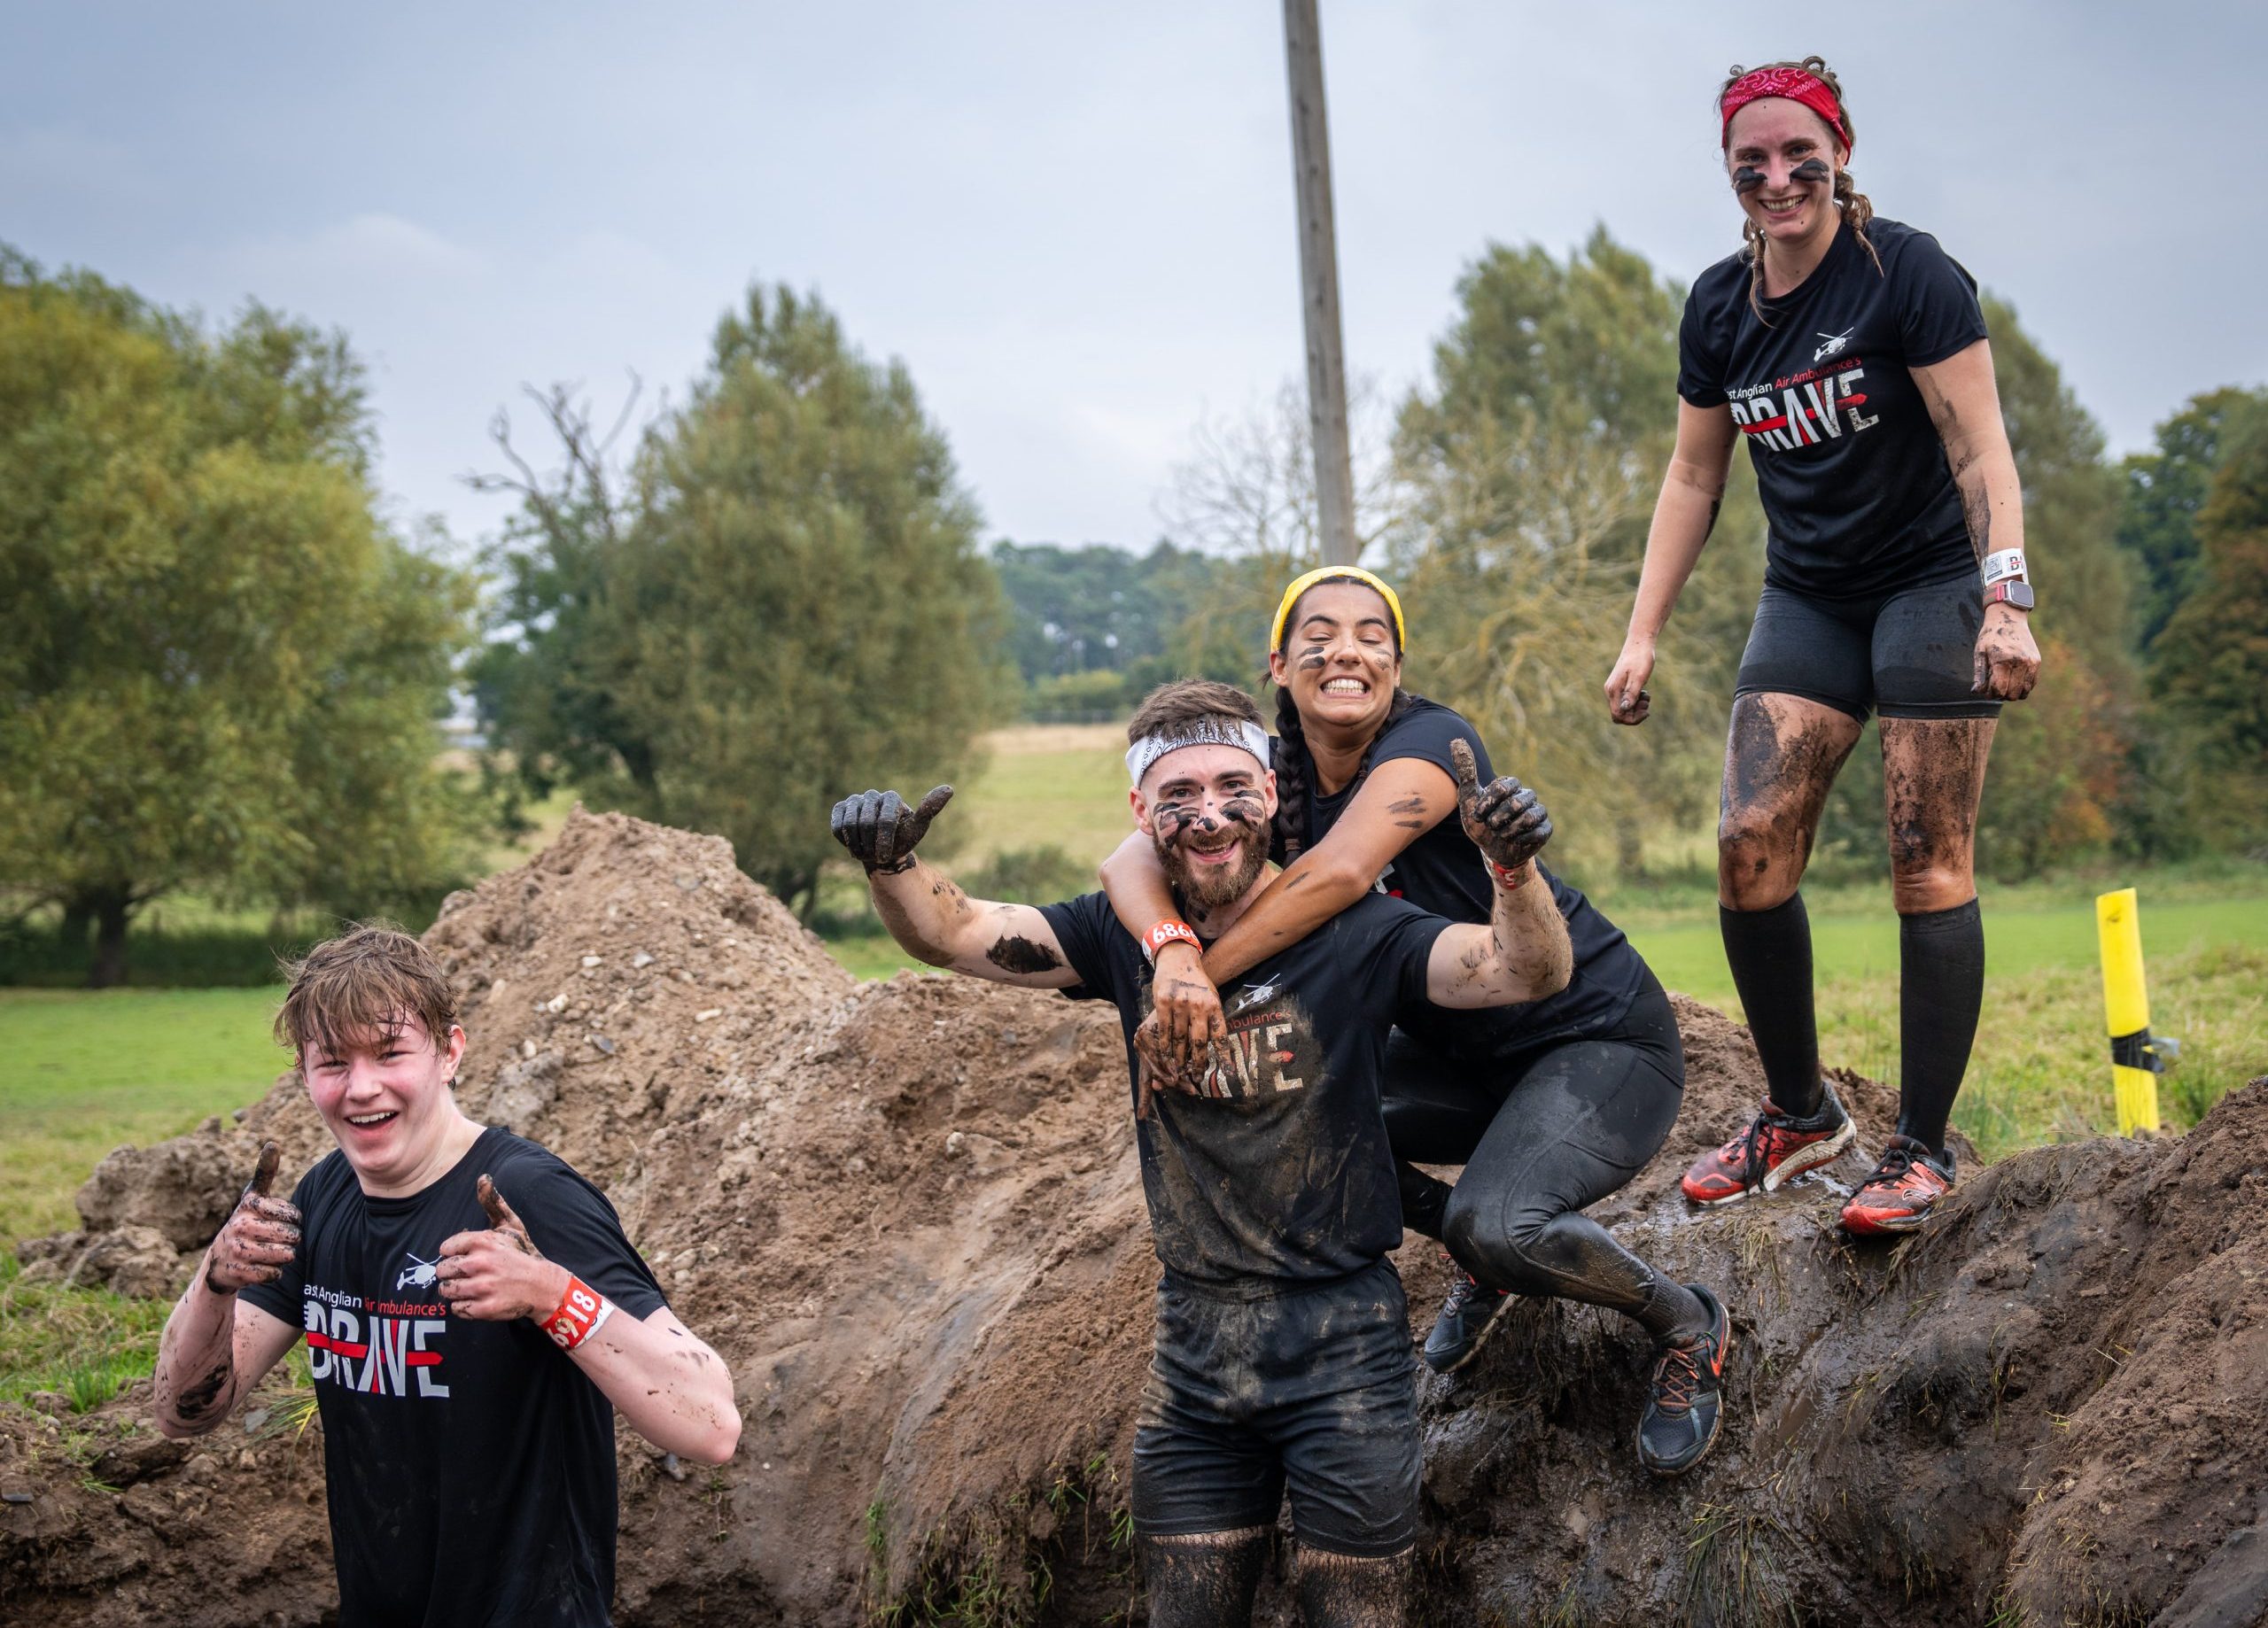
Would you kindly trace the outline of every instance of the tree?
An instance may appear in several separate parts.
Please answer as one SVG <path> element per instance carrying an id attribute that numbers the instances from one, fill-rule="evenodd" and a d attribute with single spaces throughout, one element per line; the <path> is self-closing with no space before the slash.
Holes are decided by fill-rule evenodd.
<path id="1" fill-rule="evenodd" d="M 1761 514 L 1742 460 L 1715 532 L 1664 637 L 1650 724 L 1633 731 L 1610 722 L 1600 687 L 1623 640 L 1651 512 L 1675 434 L 1676 337 L 1682 291 L 1601 229 L 1563 263 L 1541 248 L 1492 247 L 1459 281 L 1459 316 L 1435 347 L 1433 384 L 1403 405 L 1396 440 L 1397 469 L 1410 497 L 1394 553 L 1412 609 L 1412 683 L 1474 717 L 1501 768 L 1536 782 L 1562 818 L 1569 855 L 1610 851 L 1625 872 L 1640 871 L 1649 833 L 1692 826 L 1712 805 L 1730 684 L 1760 577 Z"/>
<path id="2" fill-rule="evenodd" d="M 2240 840 L 2255 840 L 2267 824 L 2260 811 L 2268 792 L 2268 414 L 2250 410 L 2232 422 L 2225 452 L 2196 520 L 2196 588 L 2173 612 L 2154 649 L 2152 686 L 2162 704 L 2194 741 L 2196 765 L 2213 788 L 2208 818 Z"/>
<path id="3" fill-rule="evenodd" d="M 2223 446 L 2234 421 L 2268 410 L 2268 391 L 2229 389 L 2201 392 L 2155 429 L 2154 452 L 2128 454 L 2121 468 L 2125 490 L 2115 539 L 2132 561 L 2141 586 L 2137 599 L 2135 632 L 2139 647 L 2148 652 L 2176 610 L 2194 592 L 2199 577 L 2197 518 L 2221 460 Z"/>
<path id="4" fill-rule="evenodd" d="M 469 642 L 473 595 L 468 578 L 400 543 L 384 529 L 367 473 L 372 438 L 359 367 L 345 342 L 253 305 L 232 329 L 214 334 L 85 273 L 48 278 L 21 257 L 0 253 L 0 600 L 10 610 L 0 663 L 0 883 L 21 898 L 61 904 L 68 928 L 97 934 L 91 983 L 122 978 L 128 924 L 139 907 L 167 890 L 195 887 L 226 899 L 358 909 L 408 902 L 444 886 L 462 857 L 470 814 L 434 764 L 454 657 Z"/>
<path id="5" fill-rule="evenodd" d="M 1014 675 L 1000 657 L 1007 622 L 996 577 L 976 547 L 979 517 L 903 366 L 866 361 L 817 298 L 755 286 L 716 330 L 710 366 L 683 406 L 647 430 L 622 497 L 587 417 L 563 391 L 542 399 L 566 452 L 563 470 L 491 477 L 522 492 L 524 515 L 507 554 L 511 580 L 497 643 L 481 663 L 481 703 L 526 772 L 565 775 L 591 800 L 732 839 L 742 868 L 808 916 L 821 866 L 835 854 L 826 816 L 839 797 L 876 783 L 923 789 L 973 766 L 975 733 L 1006 710 Z"/>

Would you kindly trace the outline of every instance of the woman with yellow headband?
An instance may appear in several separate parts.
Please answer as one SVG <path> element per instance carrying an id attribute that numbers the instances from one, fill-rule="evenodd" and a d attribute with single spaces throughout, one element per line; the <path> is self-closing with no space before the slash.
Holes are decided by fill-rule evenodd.
<path id="1" fill-rule="evenodd" d="M 1448 1372 L 1472 1359 L 1511 1293 L 1565 1298 L 1619 1309 L 1643 1325 L 1660 1347 L 1637 1439 L 1640 1461 L 1659 1475 L 1689 1469 L 1714 1439 L 1728 1322 L 1714 1295 L 1657 1273 L 1581 1212 L 1634 1177 L 1665 1142 L 1682 1103 L 1684 1063 L 1677 1026 L 1661 987 L 1626 938 L 1576 891 L 1529 859 L 1506 884 L 1549 888 L 1566 920 L 1577 965 L 1567 988 L 1543 1000 L 1485 1012 L 1443 1012 L 1419 1029 L 1397 1029 L 1388 1043 L 1384 1113 L 1400 1176 L 1403 1225 L 1444 1243 L 1461 1270 L 1424 1351 L 1428 1366 Z M 1465 741 L 1485 783 L 1494 776 L 1478 732 L 1457 713 L 1400 688 L 1407 628 L 1394 589 L 1368 570 L 1333 566 L 1302 576 L 1286 587 L 1270 632 L 1270 675 L 1279 690 L 1274 766 L 1279 798 L 1273 848 L 1283 872 L 1224 934 L 1192 917 L 1202 949 L 1153 928 L 1181 924 L 1151 842 L 1132 837 L 1103 866 L 1103 880 L 1120 919 L 1140 942 L 1156 945 L 1152 1049 L 1167 1069 L 1198 1059 L 1226 1030 L 1216 989 L 1378 888 L 1459 922 L 1488 920 L 1495 882 L 1458 818 L 1451 742 Z M 1465 1167 L 1455 1188 L 1415 1168 L 1412 1161 Z"/>

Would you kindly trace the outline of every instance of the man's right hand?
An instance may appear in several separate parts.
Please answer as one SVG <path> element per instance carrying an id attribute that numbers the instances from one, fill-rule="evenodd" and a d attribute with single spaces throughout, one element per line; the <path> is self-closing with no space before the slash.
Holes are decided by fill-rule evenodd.
<path id="1" fill-rule="evenodd" d="M 842 800 L 832 810 L 832 833 L 862 864 L 868 875 L 898 873 L 912 868 L 914 849 L 925 835 L 932 821 L 955 794 L 951 785 L 935 787 L 918 806 L 909 807 L 897 792 L 869 790 Z"/>
<path id="2" fill-rule="evenodd" d="M 241 1195 L 237 1205 L 207 1252 L 205 1273 L 206 1286 L 216 1294 L 229 1295 L 254 1283 L 276 1281 L 293 1259 L 300 1241 L 300 1212 L 290 1203 L 270 1196 L 280 1163 L 280 1146 L 271 1140 L 262 1144 L 252 1177 Z"/>

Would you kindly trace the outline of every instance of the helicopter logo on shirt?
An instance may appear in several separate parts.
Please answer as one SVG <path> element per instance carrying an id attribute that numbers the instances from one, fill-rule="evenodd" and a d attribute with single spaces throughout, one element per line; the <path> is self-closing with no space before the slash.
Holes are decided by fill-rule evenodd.
<path id="1" fill-rule="evenodd" d="M 438 1282 L 438 1260 L 425 1261 L 416 1256 L 414 1252 L 408 1252 L 408 1260 L 415 1264 L 403 1269 L 397 1281 L 396 1291 L 411 1287 L 430 1287 Z"/>
<path id="2" fill-rule="evenodd" d="M 1815 335 L 1826 342 L 1815 350 L 1813 360 L 1814 365 L 1838 353 L 1844 349 L 1855 328 L 1837 335 L 1821 332 Z"/>

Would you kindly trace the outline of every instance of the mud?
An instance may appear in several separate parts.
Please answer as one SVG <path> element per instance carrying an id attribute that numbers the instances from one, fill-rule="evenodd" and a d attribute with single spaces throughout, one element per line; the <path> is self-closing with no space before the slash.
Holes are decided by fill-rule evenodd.
<path id="1" fill-rule="evenodd" d="M 625 1624 L 963 1622 L 1138 1622 L 1139 1574 L 1123 1519 L 1133 1414 L 1147 1361 L 1154 1281 L 1115 1014 L 1092 1004 L 924 974 L 858 985 L 765 892 L 736 874 L 724 842 L 579 813 L 545 855 L 454 900 L 428 936 L 466 1009 L 465 1106 L 555 1148 L 609 1191 L 680 1315 L 732 1364 L 746 1428 L 736 1460 L 715 1474 L 668 1462 L 623 1430 L 618 1621 Z M 1832 1229 L 1835 1190 L 1862 1177 L 1891 1126 L 1894 1092 L 1846 1074 L 1836 1085 L 1862 1128 L 1856 1151 L 1788 1191 L 1696 1215 L 1675 1195 L 1678 1171 L 1751 1112 L 1762 1085 L 1744 1031 L 1681 1000 L 1689 1079 L 1680 1123 L 1641 1177 L 1591 1213 L 1667 1275 L 1720 1286 L 1735 1324 L 1724 1434 L 1699 1475 L 1657 1484 L 1630 1448 L 1651 1348 L 1616 1314 L 1524 1300 L 1467 1370 L 1420 1381 L 1427 1464 L 1413 1618 L 1426 1624 L 1865 1622 L 1871 1626 L 2244 1622 L 2258 1598 L 2268 1516 L 2267 1079 L 2231 1095 L 2186 1138 L 2050 1146 L 1970 1171 L 1930 1231 L 1894 1250 L 1853 1248 Z M 275 1377 L 211 1437 L 176 1445 L 154 1436 L 147 1384 L 88 1415 L 0 1406 L 0 1616 L 33 1623 L 315 1624 L 334 1605 L 317 1434 Z M 192 1252 L 226 1220 L 260 1137 L 277 1140 L 293 1180 L 330 1142 L 295 1081 L 284 1081 L 234 1122 L 105 1160 L 81 1197 L 89 1233 L 30 1251 L 46 1271 L 131 1227 Z M 1446 1286 L 1436 1247 L 1414 1238 L 1398 1255 L 1419 1333 Z M 1261 1589 L 1262 1621 L 1292 1618 L 1281 1543 Z"/>
<path id="2" fill-rule="evenodd" d="M 1748 694 L 1734 700 L 1721 788 L 1719 858 L 1720 899 L 1729 909 L 1762 910 L 1781 903 L 1801 880 L 1831 783 L 1859 738 L 1860 725 L 1845 715 L 1791 697 Z M 1798 709 L 1813 715 L 1805 722 Z"/>

